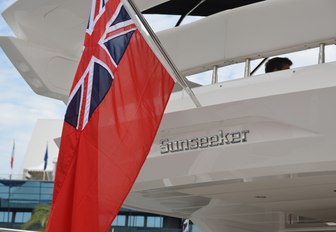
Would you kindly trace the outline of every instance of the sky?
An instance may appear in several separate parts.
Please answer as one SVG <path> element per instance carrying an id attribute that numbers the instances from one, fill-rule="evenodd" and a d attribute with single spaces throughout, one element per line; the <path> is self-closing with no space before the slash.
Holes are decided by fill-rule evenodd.
<path id="1" fill-rule="evenodd" d="M 13 142 L 15 139 L 15 153 L 13 175 L 20 173 L 21 168 L 24 155 L 37 119 L 40 118 L 61 119 L 63 118 L 66 106 L 63 102 L 45 97 L 35 94 L 8 59 L 0 47 L 0 134 L 0 178 L 7 177 L 10 172 L 10 160 L 13 146 Z M 0 35 L 13 35 L 11 31 L 2 17 L 0 17 Z M 0 12 L 7 8 L 14 0 L 0 0 Z"/>
<path id="2" fill-rule="evenodd" d="M 41 118 L 58 119 L 63 119 L 66 107 L 63 102 L 38 95 L 34 93 L 15 68 L 0 47 L 0 106 L 1 110 L 0 117 L 0 178 L 9 176 L 10 172 L 10 161 L 13 145 L 15 139 L 15 157 L 13 173 L 15 175 L 21 172 L 23 158 L 37 119 Z M 293 68 L 317 63 L 318 49 L 313 49 L 302 52 L 287 54 L 285 55 L 293 61 Z M 170 16 L 146 16 L 147 19 L 154 30 L 157 31 L 172 27 L 177 23 L 178 17 Z M 237 64 L 221 68 L 219 74 L 219 81 L 234 79 L 243 76 L 244 68 L 244 64 Z M 207 72 L 189 77 L 190 80 L 203 84 L 209 84 L 211 79 L 211 72 Z M 0 15 L 0 36 L 13 35 L 3 18 Z M 336 50 L 335 45 L 328 47 L 326 51 L 326 62 L 336 60 Z M 0 13 L 15 1 L 13 0 L 0 0 Z M 187 23 L 199 19 L 196 17 L 189 17 L 182 23 Z M 260 60 L 252 61 L 252 68 L 257 65 Z M 263 68 L 256 73 L 257 74 L 263 73 Z"/>

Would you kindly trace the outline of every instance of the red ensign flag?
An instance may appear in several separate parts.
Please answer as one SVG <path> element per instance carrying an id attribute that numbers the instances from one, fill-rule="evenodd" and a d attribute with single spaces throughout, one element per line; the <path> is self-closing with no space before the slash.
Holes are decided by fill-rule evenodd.
<path id="1" fill-rule="evenodd" d="M 145 41 L 127 12 L 119 0 L 93 0 L 91 13 L 84 43 L 84 50 L 75 76 L 68 103 L 62 135 L 56 173 L 51 214 L 47 226 L 47 232 L 92 232 L 107 231 L 131 188 L 148 154 L 157 131 L 167 103 L 174 84 L 172 79 Z"/>

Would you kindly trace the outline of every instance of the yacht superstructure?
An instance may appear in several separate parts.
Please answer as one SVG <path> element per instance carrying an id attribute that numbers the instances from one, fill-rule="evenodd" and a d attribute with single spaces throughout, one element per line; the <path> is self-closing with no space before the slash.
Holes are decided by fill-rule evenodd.
<path id="1" fill-rule="evenodd" d="M 336 0 L 267 0 L 219 12 L 192 23 L 163 31 L 157 34 L 162 44 L 183 75 L 189 75 L 224 66 L 241 62 L 246 62 L 245 78 L 219 83 L 215 80 L 209 85 L 192 88 L 202 107 L 196 107 L 184 91 L 176 91 L 172 94 L 159 130 L 150 153 L 134 186 L 125 203 L 125 207 L 167 215 L 191 219 L 204 232 L 222 231 L 237 232 L 260 231 L 336 231 L 332 223 L 336 221 L 336 160 L 335 151 L 336 109 L 331 104 L 336 97 L 336 62 L 323 63 L 324 46 L 336 43 L 336 28 L 333 24 L 336 20 Z M 66 1 L 54 0 L 19 0 L 3 14 L 17 37 L 0 37 L 0 44 L 17 69 L 33 90 L 39 94 L 66 101 L 68 93 L 80 54 L 89 4 L 79 4 L 79 0 Z M 320 46 L 319 64 L 266 74 L 250 76 L 250 60 L 269 57 Z M 149 2 L 139 0 L 135 2 L 141 10 L 149 12 L 163 2 L 174 2 L 161 0 Z"/>

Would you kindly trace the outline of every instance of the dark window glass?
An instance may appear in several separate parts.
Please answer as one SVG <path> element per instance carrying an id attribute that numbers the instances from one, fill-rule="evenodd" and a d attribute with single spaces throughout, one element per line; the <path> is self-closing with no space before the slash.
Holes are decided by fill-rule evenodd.
<path id="1" fill-rule="evenodd" d="M 129 216 L 128 219 L 128 226 L 131 227 L 144 227 L 144 218 L 145 220 L 144 216 Z"/>
<path id="2" fill-rule="evenodd" d="M 11 222 L 12 220 L 12 212 L 10 212 L 0 211 L 0 222 Z"/>
<path id="3" fill-rule="evenodd" d="M 31 217 L 32 213 L 30 212 L 17 212 L 15 216 L 15 223 L 23 223 L 28 221 Z"/>
<path id="4" fill-rule="evenodd" d="M 126 216 L 124 215 L 117 215 L 117 216 L 114 220 L 112 224 L 114 226 L 125 226 L 126 224 Z"/>
<path id="5" fill-rule="evenodd" d="M 146 226 L 150 228 L 162 228 L 163 226 L 163 217 L 155 216 L 148 216 L 147 219 L 147 224 Z"/>

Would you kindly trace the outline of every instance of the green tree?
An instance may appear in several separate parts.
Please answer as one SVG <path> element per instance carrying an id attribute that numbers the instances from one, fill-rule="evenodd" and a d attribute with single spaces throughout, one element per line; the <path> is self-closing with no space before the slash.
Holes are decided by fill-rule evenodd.
<path id="1" fill-rule="evenodd" d="M 37 228 L 41 228 L 43 232 L 44 231 L 47 224 L 51 208 L 51 206 L 46 204 L 40 204 L 35 207 L 33 211 L 32 216 L 28 221 L 21 226 L 22 229 L 28 229 Z"/>

